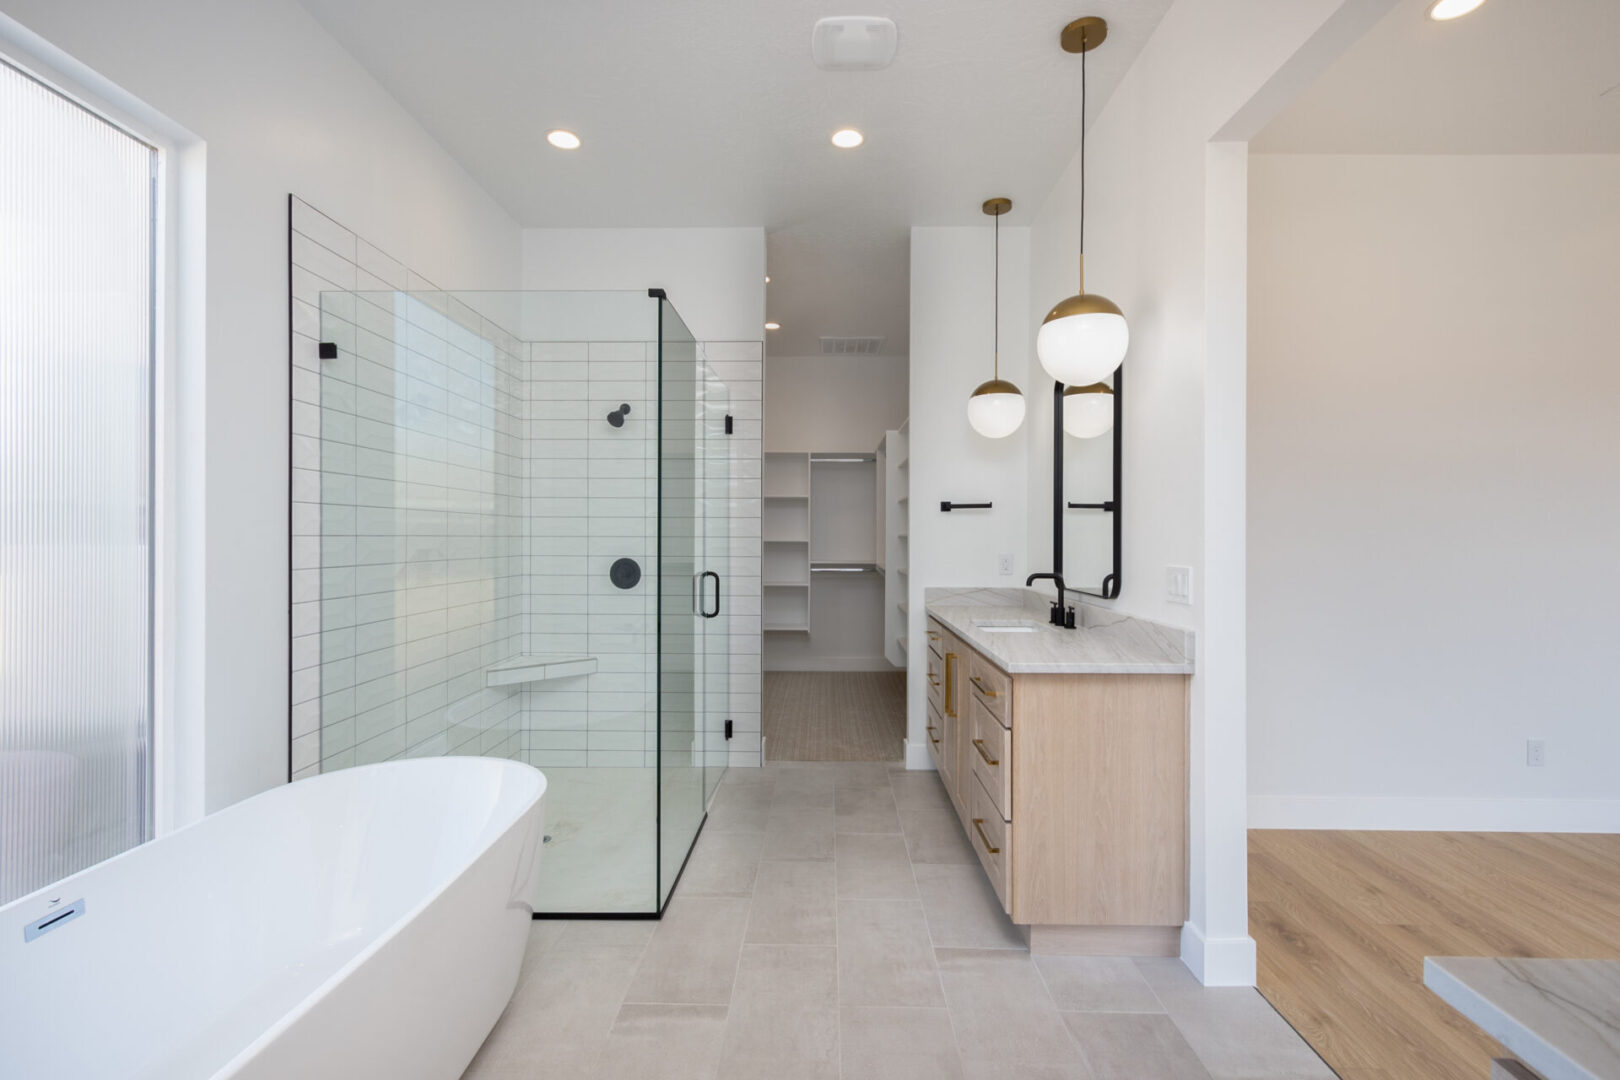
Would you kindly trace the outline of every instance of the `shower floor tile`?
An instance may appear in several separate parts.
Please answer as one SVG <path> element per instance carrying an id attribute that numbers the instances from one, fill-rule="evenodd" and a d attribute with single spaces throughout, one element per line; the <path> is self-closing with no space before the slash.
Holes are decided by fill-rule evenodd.
<path id="1" fill-rule="evenodd" d="M 548 785 L 545 797 L 545 833 L 550 839 L 542 848 L 536 909 L 545 912 L 643 912 L 652 910 L 656 893 L 657 807 L 656 769 L 648 768 L 585 767 L 544 769 Z"/>

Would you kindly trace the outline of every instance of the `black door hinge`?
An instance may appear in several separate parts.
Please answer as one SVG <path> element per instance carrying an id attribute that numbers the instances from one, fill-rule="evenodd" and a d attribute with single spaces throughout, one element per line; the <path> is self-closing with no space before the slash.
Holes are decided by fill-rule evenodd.
<path id="1" fill-rule="evenodd" d="M 730 740 L 733 738 L 734 730 L 734 724 L 732 720 L 729 719 L 725 721 L 724 736 L 726 740 Z"/>
<path id="2" fill-rule="evenodd" d="M 724 428 L 725 434 L 730 435 L 734 433 L 734 419 L 732 415 L 728 414 L 725 417 L 725 424 Z"/>

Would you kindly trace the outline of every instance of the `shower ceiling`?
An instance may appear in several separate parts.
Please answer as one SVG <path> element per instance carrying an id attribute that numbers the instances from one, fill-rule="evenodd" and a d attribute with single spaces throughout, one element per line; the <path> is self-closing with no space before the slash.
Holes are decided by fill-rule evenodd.
<path id="1" fill-rule="evenodd" d="M 861 13 L 888 16 L 899 25 L 899 49 L 893 64 L 880 72 L 828 72 L 815 68 L 809 35 L 824 6 L 799 0 L 598 3 L 591 0 L 303 0 L 305 5 L 525 227 L 652 227 L 762 225 L 767 229 L 771 316 L 783 324 L 770 343 L 776 355 L 819 354 L 819 336 L 882 336 L 889 354 L 907 352 L 909 231 L 912 225 L 983 225 L 979 207 L 986 191 L 1007 192 L 1019 207 L 1005 224 L 1027 224 L 1077 146 L 1078 65 L 1053 45 L 1055 30 L 1080 14 L 1099 14 L 1110 22 L 1109 48 L 1091 61 L 1091 111 L 1100 109 L 1159 21 L 1169 0 L 1031 0 L 990 6 L 979 0 L 891 0 Z M 545 133 L 557 127 L 578 133 L 584 148 L 564 154 L 545 144 Z M 845 125 L 860 129 L 867 141 L 856 150 L 836 150 L 828 136 Z"/>

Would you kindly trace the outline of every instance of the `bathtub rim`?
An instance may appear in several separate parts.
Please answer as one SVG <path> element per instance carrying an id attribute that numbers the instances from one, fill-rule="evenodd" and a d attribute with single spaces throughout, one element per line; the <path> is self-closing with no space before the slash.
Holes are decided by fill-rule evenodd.
<path id="1" fill-rule="evenodd" d="M 535 789 L 510 819 L 493 837 L 464 860 L 458 860 L 439 886 L 423 894 L 395 920 L 375 934 L 363 947 L 209 1075 L 229 1078 L 262 1048 L 307 1014 L 355 969 L 359 968 L 464 876 L 471 867 L 525 823 L 532 810 L 543 800 L 549 784 L 544 773 L 532 766 L 510 759 L 467 756 L 402 759 L 355 766 L 276 785 L 79 871 L 1 906 L 0 912 L 16 907 L 20 913 L 27 914 L 23 906 L 59 889 L 64 897 L 73 891 L 69 884 L 103 867 L 136 855 L 150 844 L 185 833 L 209 821 L 229 815 L 261 799 L 275 796 L 296 784 L 315 784 L 351 778 L 352 774 L 382 770 L 397 771 L 443 769 L 448 761 L 488 763 L 478 767 L 494 765 L 499 772 L 533 773 Z"/>

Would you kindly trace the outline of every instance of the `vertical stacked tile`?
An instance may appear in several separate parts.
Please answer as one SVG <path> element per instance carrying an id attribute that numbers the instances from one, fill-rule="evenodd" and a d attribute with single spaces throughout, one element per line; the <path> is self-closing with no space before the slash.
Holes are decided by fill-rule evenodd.
<path id="1" fill-rule="evenodd" d="M 293 376 L 293 734 L 294 776 L 394 757 L 462 753 L 514 756 L 520 752 L 520 698 L 513 689 L 484 687 L 484 668 L 517 652 L 521 642 L 522 430 L 523 348 L 513 337 L 296 198 L 292 202 Z M 321 361 L 315 346 L 323 340 L 337 345 L 337 357 Z"/>

